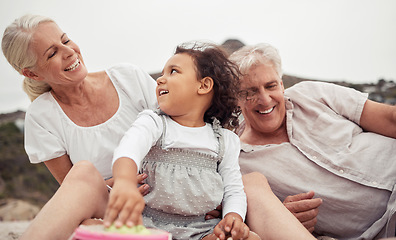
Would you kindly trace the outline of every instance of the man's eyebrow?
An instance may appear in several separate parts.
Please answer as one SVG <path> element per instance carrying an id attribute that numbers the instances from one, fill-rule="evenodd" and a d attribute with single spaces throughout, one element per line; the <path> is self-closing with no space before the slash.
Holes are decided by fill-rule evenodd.
<path id="1" fill-rule="evenodd" d="M 46 49 L 43 55 L 44 56 L 48 50 L 49 50 L 55 46 L 53 45 L 50 46 L 50 47 Z M 65 33 L 62 34 L 60 39 L 61 39 L 67 34 Z"/>

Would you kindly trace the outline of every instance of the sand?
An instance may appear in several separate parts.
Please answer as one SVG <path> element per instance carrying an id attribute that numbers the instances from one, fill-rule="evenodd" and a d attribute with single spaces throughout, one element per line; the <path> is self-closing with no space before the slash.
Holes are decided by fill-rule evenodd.
<path id="1" fill-rule="evenodd" d="M 30 221 L 0 221 L 0 239 L 3 240 L 14 240 L 19 239 L 19 238 L 29 225 Z"/>

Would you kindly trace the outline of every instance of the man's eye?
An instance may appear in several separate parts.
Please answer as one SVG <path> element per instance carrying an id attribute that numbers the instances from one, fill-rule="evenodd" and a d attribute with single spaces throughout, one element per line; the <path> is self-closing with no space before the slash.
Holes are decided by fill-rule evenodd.
<path id="1" fill-rule="evenodd" d="M 255 95 L 257 93 L 254 91 L 247 91 L 247 96 L 250 97 Z"/>
<path id="2" fill-rule="evenodd" d="M 256 95 L 256 92 L 255 91 L 243 90 L 239 92 L 239 96 L 243 98 L 246 98 L 248 100 L 252 98 Z"/>

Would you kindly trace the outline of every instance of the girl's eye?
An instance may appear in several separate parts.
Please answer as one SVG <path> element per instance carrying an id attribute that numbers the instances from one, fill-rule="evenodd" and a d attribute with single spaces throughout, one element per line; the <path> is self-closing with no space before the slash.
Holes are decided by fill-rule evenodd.
<path id="1" fill-rule="evenodd" d="M 174 69 L 172 69 L 170 73 L 171 74 L 178 72 Z"/>

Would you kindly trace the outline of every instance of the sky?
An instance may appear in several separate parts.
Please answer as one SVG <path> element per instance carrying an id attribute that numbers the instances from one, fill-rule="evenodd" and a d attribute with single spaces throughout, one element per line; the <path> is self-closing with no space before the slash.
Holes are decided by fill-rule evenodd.
<path id="1" fill-rule="evenodd" d="M 284 74 L 311 79 L 335 81 L 345 81 L 353 83 L 375 83 L 380 79 L 396 81 L 396 1 L 392 0 L 207 0 L 74 0 L 63 1 L 56 0 L 0 0 L 0 30 L 1 34 L 13 20 L 27 13 L 51 17 L 71 39 L 79 45 L 89 72 L 99 71 L 121 62 L 129 62 L 140 66 L 149 73 L 160 72 L 178 44 L 190 41 L 205 41 L 221 44 L 228 39 L 237 39 L 247 45 L 265 42 L 274 45 L 281 53 Z M 30 103 L 29 99 L 22 89 L 23 78 L 9 64 L 1 53 L 0 60 L 0 113 L 6 113 L 18 110 L 26 110 Z"/>

